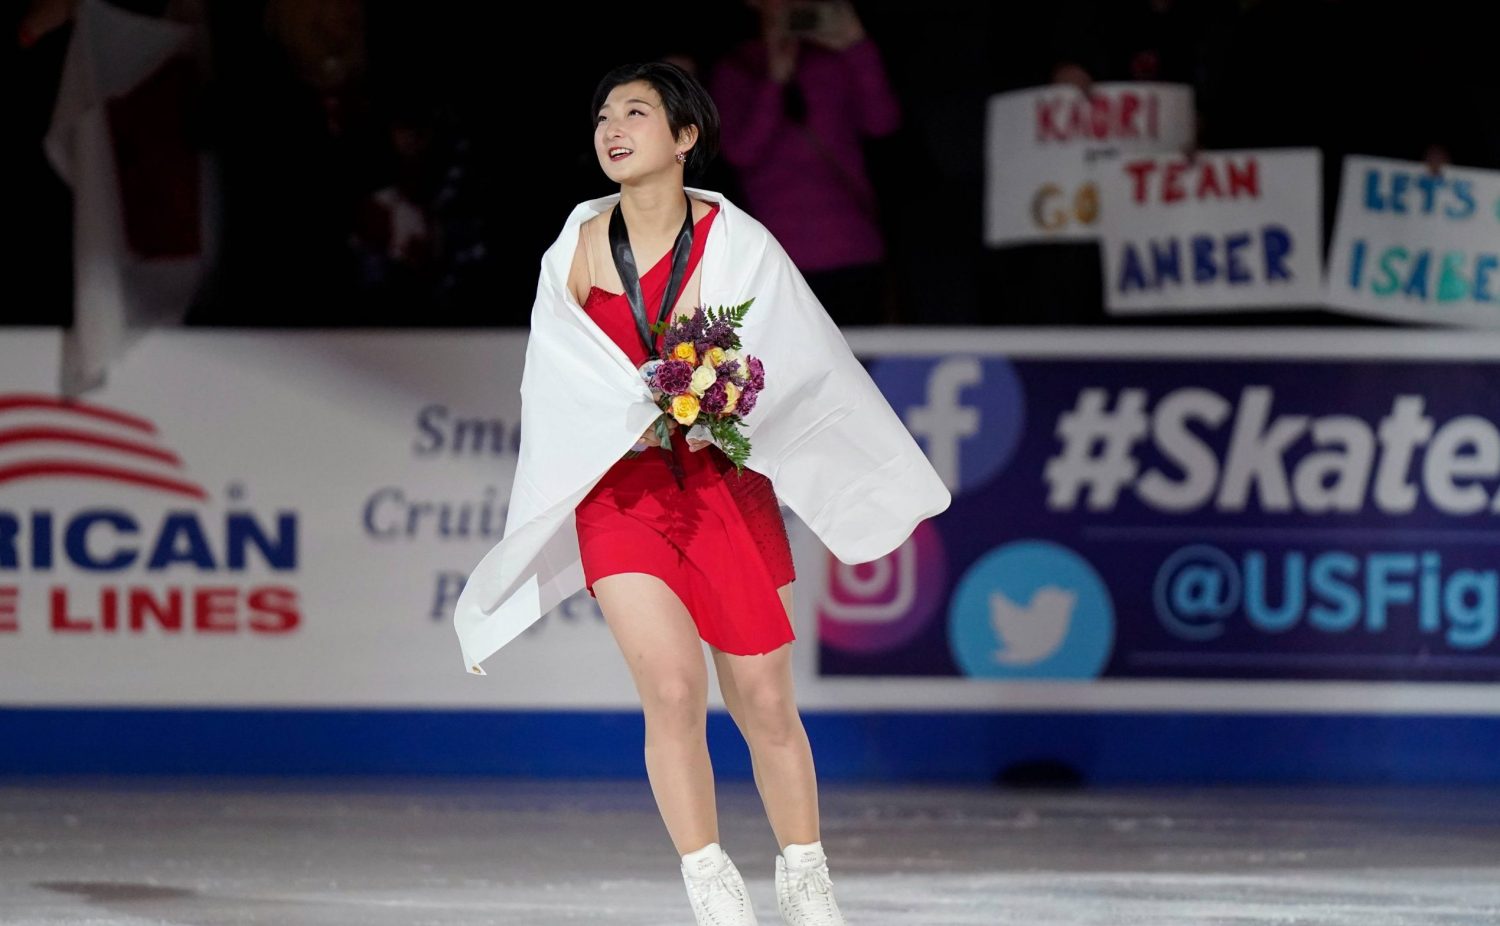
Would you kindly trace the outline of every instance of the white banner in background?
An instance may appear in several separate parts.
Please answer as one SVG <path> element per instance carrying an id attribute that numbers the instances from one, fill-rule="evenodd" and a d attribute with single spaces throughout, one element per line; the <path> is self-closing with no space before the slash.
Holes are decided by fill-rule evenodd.
<path id="1" fill-rule="evenodd" d="M 61 402 L 55 391 L 60 336 L 51 331 L 7 329 L 0 338 L 0 706 L 203 706 L 639 710 L 634 684 L 594 600 L 581 591 L 492 658 L 487 677 L 465 673 L 450 619 L 453 603 L 467 572 L 502 534 L 515 453 L 525 332 L 392 332 L 158 331 L 140 342 L 87 402 Z M 1201 392 L 1279 375 L 1289 415 L 1379 411 L 1391 398 L 1379 390 L 1328 388 L 1350 369 L 1402 369 L 1405 381 L 1384 385 L 1427 396 L 1444 419 L 1487 406 L 1474 388 L 1500 359 L 1500 336 L 1338 332 L 908 330 L 851 333 L 851 347 L 869 360 L 890 400 L 955 490 L 955 504 L 884 561 L 839 569 L 803 523 L 785 511 L 796 565 L 793 665 L 801 708 L 909 711 L 1126 710 L 1500 714 L 1500 685 L 1473 681 L 1478 669 L 1444 683 L 1306 678 L 1155 677 L 1127 660 L 1166 631 L 1121 585 L 1112 669 L 1087 681 L 1011 677 L 1021 670 L 986 660 L 959 675 L 951 659 L 991 653 L 997 643 L 983 607 L 953 610 L 943 596 L 955 581 L 954 602 L 986 584 L 986 547 L 1015 544 L 1016 530 L 1037 538 L 1141 524 L 1136 508 L 1051 510 L 1022 521 L 1011 499 L 1050 505 L 1046 480 L 1152 481 L 1156 476 L 1092 459 L 1043 468 L 1090 412 L 1085 387 L 1103 375 L 1124 386 L 1114 416 L 1128 415 L 1131 390 L 1181 383 Z M 1312 636 L 1347 663 L 1361 646 L 1418 659 L 1423 625 L 1391 619 L 1389 635 Z M 1132 551 L 1088 534 L 1105 547 L 1096 562 L 1140 585 Z M 1494 624 L 1467 623 L 1464 599 L 1449 633 L 1495 646 Z M 1133 455 L 1140 435 L 1110 425 L 1111 448 Z M 1209 515 L 1167 515 L 1164 526 L 1197 532 Z M 1190 640 L 1172 644 L 1201 662 L 1219 643 Z M 1080 612 L 1077 642 L 1099 644 Z M 1306 545 L 1323 535 L 1290 532 L 1287 543 Z M 1325 492 L 1321 482 L 1304 485 L 1299 467 L 1296 492 Z M 1244 641 L 1226 634 L 1225 653 L 1241 654 Z M 1464 651 L 1464 666 L 1483 665 L 1485 653 Z M 1015 573 L 1029 583 L 1049 578 L 1033 569 Z M 1096 428 L 1111 421 L 1103 407 L 1092 410 Z M 1451 445 L 1430 451 L 1462 463 Z M 1040 613 L 1037 601 L 1010 617 Z"/>
<path id="2" fill-rule="evenodd" d="M 997 94 L 989 100 L 986 125 L 985 200 L 985 244 L 995 246 L 1044 241 L 1085 241 L 1097 239 L 1100 205 L 1097 184 L 1097 168 L 1111 165 L 1124 154 L 1182 151 L 1193 139 L 1193 94 L 1190 86 L 1152 83 L 1101 83 L 1087 96 L 1071 85 L 1056 85 Z"/>
<path id="3" fill-rule="evenodd" d="M 1338 214 L 1327 276 L 1326 302 L 1332 307 L 1364 315 L 1428 323 L 1500 327 L 1500 172 L 1449 166 L 1434 174 L 1425 164 L 1378 158 L 1349 156 L 1344 159 Z"/>
<path id="4" fill-rule="evenodd" d="M 1099 172 L 1106 308 L 1113 313 L 1168 310 L 1194 311 L 1312 305 L 1321 302 L 1320 231 L 1320 161 L 1317 149 L 1200 152 L 1192 162 L 1181 156 L 1130 158 Z"/>

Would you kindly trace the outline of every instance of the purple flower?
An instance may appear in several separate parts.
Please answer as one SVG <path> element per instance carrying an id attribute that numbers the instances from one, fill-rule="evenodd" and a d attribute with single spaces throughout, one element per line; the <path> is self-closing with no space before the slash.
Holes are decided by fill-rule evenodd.
<path id="1" fill-rule="evenodd" d="M 705 318 L 703 310 L 701 306 L 694 309 L 692 313 L 678 316 L 672 319 L 663 334 L 663 352 L 668 355 L 677 344 L 691 341 L 701 353 Z"/>
<path id="2" fill-rule="evenodd" d="M 719 318 L 707 326 L 704 336 L 711 346 L 717 346 L 728 350 L 733 346 L 736 339 L 733 326 L 727 318 Z"/>
<path id="3" fill-rule="evenodd" d="M 727 392 L 724 380 L 719 379 L 704 392 L 700 400 L 700 409 L 711 414 L 717 414 L 722 412 L 727 402 Z"/>
<path id="4" fill-rule="evenodd" d="M 748 358 L 748 367 L 750 380 L 749 384 L 757 390 L 764 387 L 764 376 L 763 365 L 759 358 L 753 357 Z"/>
<path id="5" fill-rule="evenodd" d="M 734 409 L 734 414 L 744 417 L 753 409 L 760 390 L 758 387 L 748 386 L 741 392 Z"/>
<path id="6" fill-rule="evenodd" d="M 656 369 L 655 376 L 656 387 L 666 394 L 673 395 L 679 395 L 687 392 L 693 371 L 693 366 L 685 361 L 672 359 L 663 361 Z"/>

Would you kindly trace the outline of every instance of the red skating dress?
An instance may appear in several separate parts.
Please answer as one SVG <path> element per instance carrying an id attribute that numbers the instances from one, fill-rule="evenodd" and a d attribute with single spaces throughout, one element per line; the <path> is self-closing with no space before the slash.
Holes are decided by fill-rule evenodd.
<path id="1" fill-rule="evenodd" d="M 682 466 L 685 488 L 679 488 L 661 448 L 653 447 L 615 463 L 575 508 L 575 519 L 587 589 L 593 597 L 593 585 L 600 577 L 628 571 L 657 575 L 677 594 L 694 620 L 701 639 L 729 654 L 744 655 L 767 653 L 796 638 L 777 589 L 796 578 L 786 529 L 769 477 L 747 468 L 737 477 L 732 461 L 712 444 L 696 452 L 687 449 L 684 427 L 673 431 L 672 451 Z M 646 361 L 627 296 L 593 287 L 582 308 L 639 366 Z M 670 251 L 639 279 L 645 304 L 653 318 L 664 297 L 670 271 Z M 701 256 L 707 235 L 718 210 L 717 204 L 695 224 L 693 245 L 684 279 L 690 278 Z"/>

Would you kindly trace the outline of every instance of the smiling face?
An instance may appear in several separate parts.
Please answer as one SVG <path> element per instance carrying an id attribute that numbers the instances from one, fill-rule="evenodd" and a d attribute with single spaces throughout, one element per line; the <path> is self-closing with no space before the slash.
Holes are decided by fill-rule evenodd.
<path id="1" fill-rule="evenodd" d="M 664 171 L 683 170 L 676 157 L 678 151 L 688 152 L 696 132 L 692 126 L 685 128 L 681 139 L 674 138 L 661 98 L 650 82 L 637 80 L 613 88 L 595 117 L 594 147 L 601 167 L 611 180 L 622 183 Z"/>

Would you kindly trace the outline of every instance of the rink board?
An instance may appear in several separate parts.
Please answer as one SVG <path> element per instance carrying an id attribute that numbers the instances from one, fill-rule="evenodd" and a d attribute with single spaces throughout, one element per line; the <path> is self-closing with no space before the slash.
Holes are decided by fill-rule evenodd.
<path id="1" fill-rule="evenodd" d="M 1439 773 L 1403 765 L 1402 742 L 1487 744 L 1500 701 L 1494 531 L 1500 470 L 1500 336 L 1335 330 L 908 330 L 849 332 L 851 344 L 953 491 L 955 503 L 880 562 L 849 566 L 828 555 L 792 509 L 784 509 L 797 563 L 794 666 L 800 705 L 834 742 L 846 735 L 868 750 L 849 775 L 906 769 L 964 776 L 1026 755 L 1024 733 L 1044 717 L 1061 753 L 1131 728 L 1135 744 L 1160 736 L 1220 738 L 1230 723 L 1244 749 L 1256 727 L 1326 743 L 1328 729 L 1346 731 L 1345 748 L 1404 778 Z M 567 717 L 547 730 L 629 727 L 636 694 L 596 605 L 582 591 L 489 661 L 484 679 L 465 675 L 447 615 L 467 571 L 499 537 L 515 458 L 524 332 L 165 331 L 138 343 L 82 413 L 56 405 L 57 332 L 11 329 L 0 343 L 0 433 L 0 582 L 0 698 L 6 723 L 38 746 L 9 769 L 51 767 L 64 756 L 34 737 L 45 719 L 171 729 L 187 743 L 268 721 L 307 732 L 310 755 L 364 728 L 402 731 L 405 717 L 468 724 L 506 742 L 536 718 Z M 531 767 L 508 750 L 411 753 L 423 736 L 391 732 L 389 746 L 337 751 L 350 762 L 521 772 Z M 950 732 L 960 746 L 886 752 L 933 729 Z"/>

